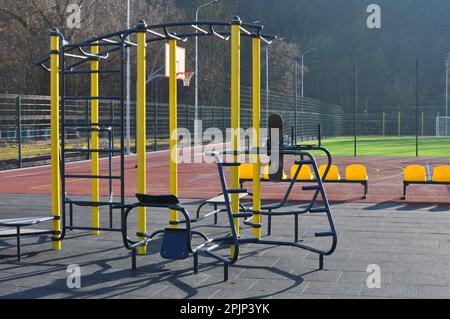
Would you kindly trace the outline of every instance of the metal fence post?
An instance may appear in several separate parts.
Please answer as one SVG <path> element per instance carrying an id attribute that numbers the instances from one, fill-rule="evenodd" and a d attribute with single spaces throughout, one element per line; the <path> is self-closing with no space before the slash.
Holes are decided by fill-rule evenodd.
<path id="1" fill-rule="evenodd" d="M 190 118 L 190 107 L 188 103 L 186 106 L 186 127 L 189 132 L 190 132 L 190 122 L 189 124 Z"/>
<path id="2" fill-rule="evenodd" d="M 137 153 L 137 135 L 138 127 L 137 123 L 138 119 L 137 112 L 137 102 L 134 102 L 134 114 L 135 118 L 134 125 L 135 125 L 134 132 L 135 145 L 134 152 Z"/>
<path id="3" fill-rule="evenodd" d="M 158 109 L 157 104 L 156 102 L 154 105 L 154 151 L 157 151 L 158 147 L 158 118 L 157 113 Z"/>
<path id="4" fill-rule="evenodd" d="M 16 101 L 16 119 L 17 123 L 16 127 L 17 131 L 18 151 L 18 168 L 22 168 L 22 132 L 21 105 L 21 100 L 20 96 L 17 96 Z"/>
<path id="5" fill-rule="evenodd" d="M 421 125 L 422 137 L 426 136 L 424 134 L 424 112 L 422 112 L 421 115 Z"/>
<path id="6" fill-rule="evenodd" d="M 86 115 L 86 119 L 87 123 L 90 123 L 90 116 L 89 101 L 86 101 L 86 110 L 85 108 Z M 91 149 L 91 132 L 88 130 L 86 130 L 87 138 L 87 145 L 88 149 Z M 90 160 L 91 156 L 91 154 L 89 151 L 86 155 L 87 160 Z M 92 128 L 92 125 L 91 125 L 87 128 Z"/>
<path id="7" fill-rule="evenodd" d="M 112 145 L 112 149 L 116 148 L 115 147 L 115 118 L 114 105 L 114 101 L 111 101 L 110 110 L 111 124 L 111 129 Z M 128 139 L 128 144 L 131 148 L 130 142 Z"/>
<path id="8" fill-rule="evenodd" d="M 225 107 L 222 107 L 222 122 L 223 134 L 226 139 L 226 118 L 225 120 L 226 112 Z"/>
<path id="9" fill-rule="evenodd" d="M 322 145 L 322 137 L 321 126 L 319 123 L 318 128 L 318 144 L 320 148 Z"/>

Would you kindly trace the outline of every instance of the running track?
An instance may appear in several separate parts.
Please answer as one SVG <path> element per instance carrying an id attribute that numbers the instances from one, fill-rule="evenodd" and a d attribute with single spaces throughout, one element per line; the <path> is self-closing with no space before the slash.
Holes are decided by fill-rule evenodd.
<path id="1" fill-rule="evenodd" d="M 334 163 L 340 168 L 342 176 L 345 172 L 345 167 L 350 164 L 365 164 L 368 170 L 369 180 L 369 199 L 362 200 L 363 188 L 360 184 L 325 184 L 327 193 L 331 202 L 356 202 L 379 203 L 384 202 L 403 203 L 450 204 L 450 186 L 440 186 L 413 185 L 408 188 L 408 201 L 401 200 L 402 190 L 402 179 L 403 169 L 410 164 L 430 164 L 431 171 L 436 165 L 447 164 L 443 159 L 430 158 L 366 157 L 352 158 L 343 157 L 334 159 Z M 203 163 L 201 164 L 179 164 L 179 197 L 187 199 L 205 199 L 216 196 L 220 191 L 216 165 Z M 51 194 L 51 170 L 50 166 L 0 172 L 0 194 Z M 148 153 L 147 161 L 148 176 L 147 181 L 148 193 L 155 194 L 169 194 L 169 151 L 163 151 L 154 153 Z M 125 168 L 126 185 L 126 195 L 132 197 L 136 192 L 137 179 L 136 156 L 127 156 Z M 68 195 L 90 195 L 90 180 L 73 179 L 68 181 L 67 190 Z M 263 183 L 263 200 L 277 200 L 281 198 L 288 185 L 281 184 Z M 67 174 L 90 174 L 90 161 L 67 164 Z M 311 192 L 303 192 L 298 186 L 291 195 L 291 200 L 308 200 L 311 196 Z M 107 175 L 107 160 L 101 160 L 101 174 Z M 101 181 L 102 189 L 102 195 L 106 196 L 108 192 L 107 181 Z M 285 164 L 287 174 L 294 159 L 287 159 Z M 114 162 L 115 167 L 114 174 L 118 174 L 119 159 L 115 157 Z M 119 193 L 119 182 L 114 182 L 117 196 Z M 323 159 L 319 158 L 318 162 L 323 164 Z M 251 192 L 251 182 L 248 187 Z"/>

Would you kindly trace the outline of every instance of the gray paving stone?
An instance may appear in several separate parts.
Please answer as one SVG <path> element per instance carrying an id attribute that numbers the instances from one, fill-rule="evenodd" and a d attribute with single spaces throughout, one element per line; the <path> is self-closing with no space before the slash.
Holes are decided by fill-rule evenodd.
<path id="1" fill-rule="evenodd" d="M 403 285 L 385 284 L 381 284 L 381 288 L 377 288 L 369 289 L 365 284 L 361 291 L 361 295 L 366 296 L 383 297 L 390 298 L 388 297 L 399 298 L 417 298 L 417 286 L 411 285 Z"/>
<path id="2" fill-rule="evenodd" d="M 148 256 L 138 256 L 138 270 L 130 271 L 131 260 L 129 252 L 123 248 L 120 234 L 104 233 L 95 237 L 86 232 L 69 232 L 61 252 L 52 251 L 48 238 L 26 238 L 23 242 L 24 259 L 21 263 L 15 262 L 15 239 L 0 240 L 0 298 L 159 298 L 288 298 L 292 299 L 321 298 L 448 298 L 450 282 L 450 227 L 449 207 L 393 205 L 341 204 L 333 206 L 338 233 L 338 247 L 333 255 L 325 258 L 325 271 L 317 271 L 319 258 L 316 254 L 290 247 L 279 247 L 256 245 L 244 245 L 241 250 L 241 258 L 230 270 L 230 281 L 224 284 L 222 264 L 204 256 L 200 256 L 200 274 L 194 276 L 192 259 L 181 261 L 164 261 L 159 255 L 160 239 L 151 243 Z M 49 196 L 0 196 L 0 218 L 14 217 L 19 212 L 24 215 L 35 216 L 37 210 L 45 217 L 50 210 Z M 300 233 L 305 243 L 326 249 L 329 245 L 329 239 L 315 239 L 314 232 L 328 229 L 326 221 L 322 216 L 307 215 L 301 218 Z M 292 218 L 274 218 L 274 235 L 269 239 L 292 241 L 293 229 Z M 82 288 L 78 290 L 68 289 L 65 282 L 67 265 L 78 264 L 82 270 Z M 366 285 L 367 274 L 366 269 L 369 264 L 380 265 L 382 273 L 382 289 L 368 289 Z M 167 214 L 155 212 L 149 223 L 149 230 L 167 227 Z M 211 220 L 200 223 L 204 231 L 213 236 L 227 235 L 227 227 L 211 227 Z M 88 208 L 77 210 L 77 222 L 90 225 L 90 213 Z M 132 235 L 137 224 L 134 216 L 128 227 Z M 243 236 L 252 235 L 248 227 L 242 227 Z M 195 211 L 195 205 L 187 204 L 189 211 Z M 225 219 L 221 217 L 221 224 L 225 225 Z M 228 248 L 221 252 L 228 255 Z"/>
<path id="3" fill-rule="evenodd" d="M 450 286 L 441 286 L 423 285 L 419 285 L 417 288 L 417 297 L 420 298 L 424 298 L 443 299 L 449 299 L 450 297 Z"/>
<path id="4" fill-rule="evenodd" d="M 302 293 L 309 294 L 326 294 L 332 296 L 346 295 L 351 296 L 359 296 L 362 289 L 362 284 L 346 283 L 340 283 L 342 282 L 337 283 L 333 282 L 334 283 L 316 282 L 309 282 Z"/>

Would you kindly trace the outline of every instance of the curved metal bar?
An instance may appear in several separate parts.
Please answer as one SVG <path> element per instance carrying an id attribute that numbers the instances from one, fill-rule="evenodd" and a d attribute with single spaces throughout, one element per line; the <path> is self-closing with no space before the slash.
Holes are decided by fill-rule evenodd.
<path id="1" fill-rule="evenodd" d="M 201 28 L 196 25 L 191 25 L 191 27 L 195 29 L 195 30 L 200 32 L 204 34 L 208 34 L 208 31 L 205 30 Z"/>
<path id="2" fill-rule="evenodd" d="M 252 35 L 252 32 L 251 32 L 246 29 L 245 29 L 241 24 L 240 29 L 244 34 L 250 35 L 248 36 Z"/>
<path id="3" fill-rule="evenodd" d="M 147 40 L 147 42 L 153 42 L 166 40 L 170 38 L 185 42 L 191 37 L 208 36 L 214 36 L 226 41 L 231 36 L 231 32 L 217 31 L 213 27 L 220 26 L 231 26 L 233 23 L 229 21 L 187 21 L 152 25 L 147 27 L 146 31 L 159 37 Z M 69 53 L 73 50 L 79 49 L 86 57 L 93 58 L 107 59 L 107 55 L 121 49 L 117 48 L 103 52 L 98 56 L 93 55 L 80 48 L 92 46 L 94 42 L 98 42 L 103 41 L 108 42 L 112 45 L 118 45 L 128 47 L 133 47 L 137 45 L 125 39 L 130 35 L 138 32 L 137 28 L 133 28 L 115 32 L 100 36 L 94 37 L 86 41 L 76 44 L 71 44 L 67 43 L 62 33 L 57 30 L 59 36 L 62 42 L 62 49 L 65 48 Z M 262 40 L 266 42 L 270 39 L 276 38 L 275 36 L 263 34 L 261 32 L 264 26 L 250 23 L 240 23 L 241 28 L 245 29 L 240 35 L 250 37 L 259 36 Z M 167 30 L 171 27 L 185 27 L 192 28 L 200 32 L 188 33 L 190 32 L 175 34 Z M 42 66 L 51 59 L 49 55 L 35 63 L 48 71 L 48 68 Z M 113 37 L 120 37 L 122 42 L 114 43 Z M 207 26 L 211 29 L 211 33 L 199 27 Z M 66 69 L 73 68 L 82 64 L 77 62 Z M 162 29 L 166 36 L 155 30 Z"/>
<path id="4" fill-rule="evenodd" d="M 222 40 L 227 41 L 230 39 L 231 35 L 231 32 L 229 35 L 225 36 L 222 35 L 218 32 L 216 32 L 213 25 L 211 25 L 210 28 L 212 34 Z"/>
<path id="5" fill-rule="evenodd" d="M 152 30 L 146 30 L 147 32 L 156 36 L 160 37 L 160 38 L 165 40 L 166 38 L 166 36 L 162 34 Z"/>
<path id="6" fill-rule="evenodd" d="M 174 39 L 178 41 L 186 42 L 187 40 L 187 38 L 183 38 L 176 36 L 175 32 L 170 32 L 166 29 L 168 28 L 166 27 L 163 28 L 164 33 L 164 35 L 165 33 L 168 38 Z"/>
<path id="7" fill-rule="evenodd" d="M 98 55 L 92 54 L 88 52 L 86 52 L 81 46 L 77 48 L 83 55 L 89 58 L 97 59 L 101 59 L 104 60 L 108 59 L 109 55 L 109 53 L 107 53 L 104 55 Z"/>

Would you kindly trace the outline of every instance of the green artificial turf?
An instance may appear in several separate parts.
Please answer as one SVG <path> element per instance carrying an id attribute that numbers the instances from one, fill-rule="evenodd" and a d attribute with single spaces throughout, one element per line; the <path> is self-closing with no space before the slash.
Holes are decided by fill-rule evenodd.
<path id="1" fill-rule="evenodd" d="M 378 137 L 357 137 L 357 156 L 386 156 L 395 157 L 416 156 L 416 137 Z M 450 157 L 450 138 L 424 137 L 419 137 L 419 156 L 436 157 Z M 321 144 L 331 152 L 333 156 L 354 156 L 354 137 L 338 137 L 340 138 L 324 139 Z M 308 141 L 301 144 L 314 144 L 318 141 Z"/>

